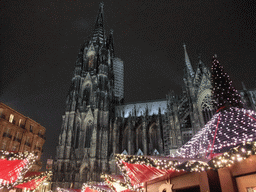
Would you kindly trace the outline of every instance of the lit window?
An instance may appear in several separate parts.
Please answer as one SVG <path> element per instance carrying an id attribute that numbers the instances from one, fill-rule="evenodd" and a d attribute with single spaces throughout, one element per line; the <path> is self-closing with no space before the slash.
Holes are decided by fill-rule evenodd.
<path id="1" fill-rule="evenodd" d="M 14 118 L 14 116 L 15 115 L 11 114 L 9 120 L 10 123 L 12 123 Z"/>
<path id="2" fill-rule="evenodd" d="M 22 120 L 21 118 L 19 121 L 19 126 L 21 126 Z"/>

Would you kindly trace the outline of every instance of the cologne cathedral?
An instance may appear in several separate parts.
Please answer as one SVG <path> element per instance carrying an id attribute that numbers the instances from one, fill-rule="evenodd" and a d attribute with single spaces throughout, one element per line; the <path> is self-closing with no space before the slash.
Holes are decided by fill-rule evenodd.
<path id="1" fill-rule="evenodd" d="M 114 158 L 114 154 L 119 153 L 135 155 L 169 155 L 173 153 L 199 131 L 212 116 L 216 112 L 212 105 L 211 92 L 211 74 L 209 68 L 199 59 L 194 71 L 186 50 L 186 46 L 184 45 L 185 58 L 184 67 L 184 82 L 183 93 L 176 96 L 172 90 L 167 94 L 165 99 L 146 102 L 124 104 L 123 99 L 124 94 L 123 79 L 124 74 L 123 61 L 115 56 L 113 40 L 113 30 L 107 36 L 104 29 L 104 19 L 103 4 L 100 4 L 99 11 L 94 28 L 93 33 L 89 40 L 82 45 L 77 57 L 71 86 L 67 96 L 65 113 L 62 117 L 62 125 L 55 157 L 53 169 L 54 174 L 52 182 L 54 191 L 57 187 L 70 188 L 81 188 L 82 183 L 90 181 L 100 181 L 100 177 L 101 173 L 113 173 L 118 174 Z M 247 108 L 255 110 L 256 98 L 256 90 L 247 90 L 243 84 L 243 89 L 240 93 Z"/>

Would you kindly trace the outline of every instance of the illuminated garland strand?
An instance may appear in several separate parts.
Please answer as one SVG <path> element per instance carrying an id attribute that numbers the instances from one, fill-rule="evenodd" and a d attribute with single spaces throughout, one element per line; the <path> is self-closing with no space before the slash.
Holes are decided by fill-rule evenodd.
<path id="1" fill-rule="evenodd" d="M 239 162 L 251 156 L 252 155 L 256 155 L 256 142 L 247 142 L 239 146 L 233 148 L 219 156 L 214 158 L 209 162 L 208 163 L 213 169 L 217 169 L 230 166 L 236 162 Z"/>
<path id="2" fill-rule="evenodd" d="M 126 159 L 126 161 L 128 156 L 121 154 L 117 154 L 115 155 L 116 161 L 116 163 L 124 178 L 126 185 L 128 188 L 129 189 L 133 191 L 138 191 L 135 189 L 140 188 L 136 186 L 132 186 L 130 177 L 128 176 L 127 171 L 125 168 L 125 166 L 124 166 L 122 158 Z M 142 157 L 144 156 L 139 156 Z M 140 189 L 139 191 L 141 191 Z"/>
<path id="3" fill-rule="evenodd" d="M 15 160 L 23 160 L 27 158 L 32 155 L 34 156 L 34 154 L 27 151 L 23 152 L 12 152 L 1 150 L 0 151 L 0 159 Z"/>
<path id="4" fill-rule="evenodd" d="M 176 160 L 157 160 L 147 156 L 143 156 L 129 155 L 117 154 L 115 155 L 116 161 L 119 165 L 121 163 L 122 165 L 122 161 L 127 162 L 125 163 L 133 164 L 133 163 L 145 165 L 155 167 L 159 169 L 174 169 L 175 171 L 175 167 L 177 164 L 181 164 Z"/>
<path id="5" fill-rule="evenodd" d="M 8 188 L 8 189 L 13 187 L 17 185 L 20 181 L 22 181 L 25 174 L 31 167 L 35 162 L 37 157 L 32 153 L 25 151 L 27 152 L 17 152 L 17 153 L 0 150 L 0 159 L 4 160 L 5 158 L 7 161 L 20 160 L 25 160 L 22 162 L 23 168 L 21 165 L 17 170 L 13 170 L 13 171 L 18 172 L 17 180 L 12 182 L 11 183 L 5 180 L 1 179 L 0 180 L 0 189 L 4 187 Z M 8 174 L 7 172 L 6 174 Z"/>
<path id="6" fill-rule="evenodd" d="M 216 157 L 215 157 L 207 163 L 207 162 L 200 161 L 194 160 L 189 160 L 183 163 L 177 163 L 173 165 L 172 169 L 179 171 L 184 170 L 190 172 L 197 172 L 204 171 L 208 169 L 217 169 L 222 167 L 229 166 L 234 163 L 242 160 L 247 158 L 252 155 L 256 155 L 256 143 L 255 141 L 253 142 L 246 142 L 240 145 L 230 149 L 222 154 Z M 165 169 L 164 166 L 159 167 L 158 164 L 162 164 L 163 160 L 148 161 L 145 159 L 150 159 L 150 157 L 147 157 L 143 156 L 143 158 L 137 158 L 142 156 L 129 155 L 117 154 L 116 157 L 117 164 L 122 168 L 124 167 L 123 162 L 135 164 L 147 165 L 148 166 L 154 167 L 160 169 Z M 168 164 L 173 161 L 172 160 L 168 161 L 167 159 L 164 163 Z M 131 162 L 130 159 L 134 159 Z M 150 165 L 149 162 L 153 162 Z M 223 163 L 226 162 L 225 164 Z"/>
<path id="7" fill-rule="evenodd" d="M 35 175 L 26 177 L 21 181 L 18 182 L 16 186 L 17 188 L 18 186 L 19 185 L 29 182 L 33 180 L 39 180 L 44 177 L 46 177 L 42 180 L 41 180 L 39 185 L 37 185 L 35 189 L 32 190 L 26 189 L 33 192 L 37 190 L 39 188 L 40 188 L 41 185 L 48 180 L 50 180 L 52 175 L 52 172 L 51 171 L 48 171 L 40 173 L 40 175 Z"/>
<path id="8" fill-rule="evenodd" d="M 106 182 L 109 187 L 112 191 L 116 192 L 116 190 L 114 186 L 113 187 L 113 183 L 108 180 L 106 180 Z"/>
<path id="9" fill-rule="evenodd" d="M 216 170 L 224 167 L 228 167 L 237 162 L 240 162 L 245 159 L 253 155 L 256 155 L 256 141 L 252 142 L 246 142 L 238 146 L 232 148 L 220 155 L 215 157 L 208 162 L 197 160 L 189 160 L 183 163 L 176 161 L 178 160 L 159 159 L 155 159 L 151 157 L 147 156 L 126 155 L 120 154 L 115 155 L 116 162 L 125 180 L 124 183 L 115 179 L 108 175 L 105 174 L 101 177 L 106 179 L 110 183 L 107 183 L 112 190 L 115 190 L 113 186 L 113 182 L 117 182 L 120 186 L 125 187 L 133 191 L 137 191 L 142 192 L 144 191 L 142 184 L 133 186 L 131 184 L 131 180 L 125 167 L 124 162 L 131 164 L 137 164 L 149 166 L 163 170 L 167 170 L 169 169 L 176 170 L 177 172 L 181 171 L 194 172 L 200 172 L 212 169 L 212 170 Z M 85 186 L 95 190 L 102 191 L 106 192 L 92 185 L 84 184 L 83 187 L 83 192 L 85 188 Z"/>
<path id="10" fill-rule="evenodd" d="M 110 183 L 118 183 L 120 186 L 128 189 L 129 187 L 127 184 L 117 179 L 115 179 L 109 175 L 105 174 L 102 174 L 101 177 L 102 178 L 106 180 L 110 185 L 108 185 L 109 187 L 114 188 L 112 184 Z"/>
<path id="11" fill-rule="evenodd" d="M 83 184 L 81 192 L 84 192 L 87 187 L 91 189 L 96 190 L 100 192 L 111 192 L 111 189 L 107 190 L 103 189 L 99 187 L 100 185 L 104 186 L 108 186 L 108 184 L 104 182 L 99 183 L 93 182 L 89 182 L 91 183 L 85 183 Z"/>

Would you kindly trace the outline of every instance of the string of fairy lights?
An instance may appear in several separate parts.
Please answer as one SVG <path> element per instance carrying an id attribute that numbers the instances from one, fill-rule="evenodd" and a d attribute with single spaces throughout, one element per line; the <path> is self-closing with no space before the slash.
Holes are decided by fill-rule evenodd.
<path id="1" fill-rule="evenodd" d="M 25 184 L 31 182 L 31 181 L 35 181 L 35 183 L 29 191 L 32 192 L 34 192 L 42 186 L 44 182 L 50 180 L 51 176 L 52 176 L 52 172 L 50 171 L 46 171 L 39 174 L 40 175 L 35 175 L 26 177 L 21 181 L 19 181 L 15 187 L 19 188 L 19 185 Z"/>
<path id="2" fill-rule="evenodd" d="M 216 54 L 213 58 L 211 70 L 212 76 L 212 82 L 213 90 L 212 88 L 214 103 L 214 105 L 216 105 L 218 109 L 224 106 L 230 106 L 242 108 L 243 104 L 241 100 L 241 97 L 237 90 L 232 86 L 232 82 L 228 74 L 224 72 L 223 67 L 217 59 L 217 58 Z"/>
<path id="3" fill-rule="evenodd" d="M 37 157 L 32 153 L 28 152 L 19 152 L 17 153 L 0 150 L 0 159 L 5 161 L 5 163 L 9 163 L 16 160 L 20 160 L 21 162 L 15 165 L 12 170 L 11 170 L 7 173 L 3 173 L 9 180 L 0 179 L 0 188 L 1 188 L 5 187 L 9 189 L 16 185 L 21 181 L 22 181 L 25 174 L 31 167 L 34 163 L 35 162 Z M 17 175 L 17 177 L 15 176 L 13 175 Z"/>
<path id="4" fill-rule="evenodd" d="M 87 187 L 91 189 L 95 190 L 99 192 L 110 192 L 112 191 L 111 188 L 109 188 L 109 186 L 108 187 L 107 183 L 103 182 L 98 183 L 92 182 L 88 182 L 90 183 L 84 183 L 82 187 L 81 191 L 84 192 Z M 108 189 L 104 189 L 104 188 L 108 188 Z"/>
<path id="5" fill-rule="evenodd" d="M 125 169 L 124 166 L 124 162 L 131 164 L 139 164 L 157 168 L 161 170 L 171 169 L 176 171 L 199 172 L 211 169 L 215 170 L 223 167 L 230 166 L 236 162 L 240 162 L 242 160 L 247 158 L 252 155 L 256 155 L 256 144 L 255 140 L 254 142 L 246 142 L 238 146 L 231 148 L 227 151 L 215 157 L 207 162 L 193 159 L 193 160 L 186 159 L 188 160 L 182 163 L 175 160 L 168 160 L 154 159 L 154 160 L 150 157 L 144 156 L 141 158 L 143 156 L 117 154 L 116 157 L 116 162 L 120 167 Z M 124 176 L 128 174 L 127 171 L 122 169 L 124 174 Z"/>
<path id="6" fill-rule="evenodd" d="M 107 174 L 102 174 L 101 177 L 102 178 L 106 181 L 109 187 L 114 191 L 122 191 L 128 189 L 130 189 L 131 186 L 127 186 L 129 185 L 125 182 L 122 182 L 121 180 L 113 178 L 113 177 Z"/>
<path id="7" fill-rule="evenodd" d="M 0 171 L 0 189 L 5 187 L 5 188 L 9 189 L 15 187 L 20 188 L 22 184 L 23 185 L 29 184 L 30 181 L 34 182 L 32 186 L 28 186 L 28 188 L 25 187 L 25 191 L 35 192 L 45 181 L 49 180 L 52 174 L 53 173 L 49 171 L 47 172 L 43 172 L 37 175 L 32 176 L 28 177 L 25 177 L 25 175 L 34 164 L 37 158 L 33 153 L 25 151 L 26 152 L 10 152 L 1 150 L 0 152 L 0 156 L 1 164 L 2 167 Z M 32 188 L 30 190 L 29 187 L 30 187 Z M 5 178 L 7 179 L 2 179 Z"/>
<path id="8" fill-rule="evenodd" d="M 125 167 L 123 162 L 135 163 L 139 163 L 142 162 L 146 164 L 146 165 L 150 165 L 150 164 L 155 162 L 150 159 L 146 158 L 146 156 L 132 156 L 120 154 L 116 154 L 115 157 L 116 163 L 119 169 L 124 177 L 124 178 L 127 188 L 133 191 L 139 191 L 139 192 L 143 191 L 140 185 L 134 186 L 131 184 L 131 180 L 128 173 L 127 169 Z M 138 161 L 141 160 L 143 161 Z M 134 158 L 135 157 L 137 158 Z"/>
<path id="9" fill-rule="evenodd" d="M 249 110 L 242 108 L 235 108 L 233 107 L 226 110 L 218 113 L 214 115 L 212 119 L 206 124 L 204 128 L 200 131 L 188 142 L 177 151 L 178 156 L 186 158 L 190 158 L 203 157 L 211 151 L 218 153 L 222 153 L 227 149 L 249 141 L 254 141 L 256 137 L 256 115 L 254 111 Z M 220 121 L 217 128 L 218 119 Z M 214 140 L 214 145 L 212 144 Z"/>

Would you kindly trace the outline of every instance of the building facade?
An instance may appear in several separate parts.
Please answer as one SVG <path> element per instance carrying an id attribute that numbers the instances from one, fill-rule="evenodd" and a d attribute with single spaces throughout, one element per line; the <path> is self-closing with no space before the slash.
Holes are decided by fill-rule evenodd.
<path id="1" fill-rule="evenodd" d="M 100 4 L 99 11 L 96 21 L 95 28 L 90 39 L 82 45 L 76 60 L 74 74 L 66 102 L 66 109 L 65 113 L 62 117 L 62 126 L 53 167 L 54 174 L 52 186 L 54 191 L 57 187 L 70 188 L 81 188 L 82 183 L 89 181 L 99 181 L 101 173 L 117 173 L 117 171 L 113 157 L 115 153 L 146 155 L 169 155 L 186 142 L 210 119 L 216 110 L 212 107 L 211 90 L 211 74 L 200 58 L 194 71 L 184 44 L 185 60 L 185 66 L 183 94 L 177 96 L 172 90 L 167 94 L 166 99 L 153 101 L 124 104 L 122 102 L 124 93 L 123 80 L 124 69 L 122 60 L 116 57 L 114 53 L 113 32 L 112 30 L 107 37 L 104 29 L 104 19 L 103 4 Z M 241 94 L 248 108 L 255 109 L 256 99 L 256 90 L 248 90 L 244 87 Z"/>
<path id="2" fill-rule="evenodd" d="M 43 144 L 45 143 L 45 133 L 46 129 L 38 123 L 31 119 L 19 113 L 8 106 L 0 102 L 0 150 L 19 152 L 24 152 L 26 151 L 30 152 L 34 152 L 38 157 L 35 164 L 31 167 L 30 171 L 39 171 L 42 167 L 42 163 L 40 160 L 42 153 Z"/>

